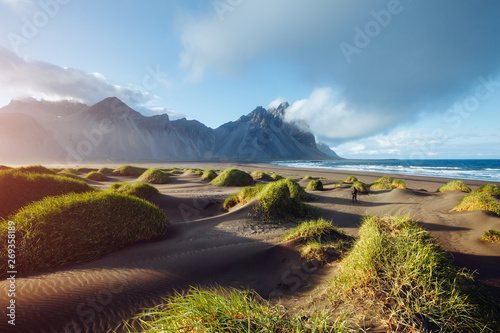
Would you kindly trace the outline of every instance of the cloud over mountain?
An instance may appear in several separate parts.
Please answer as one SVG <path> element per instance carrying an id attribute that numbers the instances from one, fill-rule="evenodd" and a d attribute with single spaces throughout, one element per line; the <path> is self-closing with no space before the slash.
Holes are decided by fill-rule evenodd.
<path id="1" fill-rule="evenodd" d="M 149 93 L 134 89 L 117 85 L 110 83 L 101 73 L 90 73 L 77 69 L 58 66 L 46 62 L 23 58 L 0 46 L 0 89 L 15 97 L 29 97 L 42 98 L 48 100 L 63 100 L 67 99 L 74 100 L 89 104 L 93 104 L 109 96 L 115 96 L 132 105 L 144 104 L 154 99 Z"/>
<path id="2" fill-rule="evenodd" d="M 207 73 L 232 76 L 250 70 L 255 63 L 265 61 L 270 67 L 274 63 L 289 63 L 301 73 L 303 81 L 313 87 L 310 98 L 292 103 L 288 117 L 308 121 L 317 134 L 330 138 L 332 142 L 384 132 L 398 124 L 412 121 L 423 111 L 444 113 L 456 100 L 465 96 L 479 84 L 478 77 L 495 79 L 500 69 L 500 22 L 497 18 L 500 5 L 493 1 L 477 3 L 468 1 L 418 1 L 400 0 L 354 2 L 321 0 L 312 2 L 279 0 L 275 1 L 256 0 L 252 1 L 224 1 L 226 6 L 216 7 L 212 13 L 186 22 L 183 27 L 182 39 L 184 47 L 180 57 L 190 79 L 201 81 Z M 356 119 L 359 126 L 351 126 L 352 132 L 346 133 L 342 127 Z M 332 130 L 326 133 L 328 128 L 337 128 L 338 132 Z"/>

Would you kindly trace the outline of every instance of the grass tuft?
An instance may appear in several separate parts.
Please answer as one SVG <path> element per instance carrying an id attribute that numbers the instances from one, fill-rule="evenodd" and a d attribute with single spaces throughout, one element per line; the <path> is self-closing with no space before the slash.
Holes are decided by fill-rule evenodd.
<path id="1" fill-rule="evenodd" d="M 205 169 L 201 177 L 201 178 L 205 180 L 210 180 L 210 181 L 216 178 L 217 176 L 217 174 L 215 170 L 211 169 L 207 169 L 206 171 Z"/>
<path id="2" fill-rule="evenodd" d="M 441 186 L 437 191 L 438 192 L 456 191 L 471 192 L 471 189 L 461 181 L 451 181 L 446 184 Z"/>
<path id="3" fill-rule="evenodd" d="M 26 173 L 43 174 L 54 175 L 57 173 L 56 172 L 41 165 L 30 165 L 32 166 L 20 167 L 12 170 L 16 170 L 20 172 Z"/>
<path id="4" fill-rule="evenodd" d="M 55 196 L 70 193 L 79 193 L 93 191 L 96 190 L 81 180 L 75 180 L 59 175 L 21 172 L 13 168 L 12 170 L 0 171 L 0 218 L 6 218 L 17 211 L 22 207 L 35 201 L 40 200 L 48 196 Z"/>
<path id="5" fill-rule="evenodd" d="M 491 229 L 487 231 L 481 236 L 481 239 L 486 241 L 492 243 L 500 242 L 500 232 L 499 230 Z"/>
<path id="6" fill-rule="evenodd" d="M 300 251 L 300 253 L 301 257 L 307 260 L 323 261 L 324 259 L 325 253 L 325 249 L 323 245 L 319 242 L 315 240 L 311 240 L 301 246 Z"/>
<path id="7" fill-rule="evenodd" d="M 345 179 L 344 182 L 345 183 L 354 183 L 355 181 L 359 181 L 358 180 L 355 176 L 351 175 Z"/>
<path id="8" fill-rule="evenodd" d="M 303 243 L 314 240 L 316 240 L 324 242 L 343 239 L 344 240 L 352 239 L 352 237 L 347 235 L 341 230 L 337 227 L 333 225 L 331 221 L 328 221 L 322 218 L 318 218 L 320 219 L 311 220 L 303 222 L 294 228 L 288 231 L 283 238 L 283 241 L 286 241 L 296 239 Z"/>
<path id="9" fill-rule="evenodd" d="M 251 175 L 243 171 L 236 169 L 230 168 L 232 169 L 227 169 L 220 174 L 214 179 L 210 182 L 214 185 L 219 186 L 247 186 L 252 185 L 254 180 Z"/>
<path id="10" fill-rule="evenodd" d="M 364 194 L 368 193 L 368 191 L 365 184 L 361 181 L 357 180 L 355 182 L 354 180 L 352 187 L 355 187 L 360 193 L 364 193 Z"/>
<path id="11" fill-rule="evenodd" d="M 319 180 L 311 180 L 307 186 L 306 189 L 308 189 L 316 191 L 321 191 L 325 188 L 323 188 L 323 183 Z"/>
<path id="12" fill-rule="evenodd" d="M 8 166 L 2 165 L 0 165 L 0 171 L 9 170 L 13 168 Z"/>
<path id="13" fill-rule="evenodd" d="M 61 171 L 57 173 L 57 175 L 69 178 L 76 180 L 84 180 L 81 177 L 72 173 L 68 173 Z"/>
<path id="14" fill-rule="evenodd" d="M 392 177 L 388 176 L 384 176 L 380 178 L 376 181 L 373 183 L 390 183 L 390 184 L 392 183 L 394 179 Z"/>
<path id="15" fill-rule="evenodd" d="M 24 274 L 41 271 L 70 264 L 89 261 L 100 257 L 107 253 L 138 241 L 154 239 L 166 235 L 166 217 L 159 208 L 143 200 L 125 195 L 121 195 L 107 192 L 76 193 L 53 197 L 48 197 L 40 201 L 35 202 L 21 209 L 13 218 L 16 223 L 16 269 Z M 0 269 L 3 275 L 7 270 L 7 245 L 8 221 L 4 220 L 0 225 Z"/>
<path id="16" fill-rule="evenodd" d="M 483 193 L 500 196 L 500 189 L 497 185 L 491 184 L 485 184 L 477 189 L 476 192 Z"/>
<path id="17" fill-rule="evenodd" d="M 452 256 L 436 243 L 428 233 L 410 221 L 408 217 L 376 217 L 370 216 L 364 218 L 359 233 L 360 237 L 349 254 L 341 261 L 339 274 L 335 277 L 331 290 L 338 305 L 362 297 L 363 301 L 382 305 L 382 319 L 391 331 L 420 332 L 493 332 L 499 325 L 498 319 L 499 303 L 488 294 L 483 287 L 475 283 L 471 274 L 454 266 Z"/>
<path id="18" fill-rule="evenodd" d="M 82 167 L 75 169 L 80 173 L 87 174 L 93 171 L 98 171 L 98 169 L 96 168 Z"/>
<path id="19" fill-rule="evenodd" d="M 108 191 L 116 193 L 120 193 L 133 196 L 144 199 L 147 199 L 152 196 L 160 193 L 157 188 L 149 184 L 142 182 L 138 182 L 133 184 L 125 182 L 116 182 L 118 183 L 113 183 L 110 187 Z"/>
<path id="20" fill-rule="evenodd" d="M 303 178 L 304 180 L 308 180 L 313 178 L 309 175 L 305 175 Z"/>
<path id="21" fill-rule="evenodd" d="M 393 186 L 397 188 L 404 189 L 406 189 L 406 185 L 404 181 L 400 179 L 394 179 L 392 183 Z"/>
<path id="22" fill-rule="evenodd" d="M 395 188 L 395 186 L 390 183 L 384 182 L 375 182 L 371 184 L 370 189 L 371 190 L 391 190 Z"/>
<path id="23" fill-rule="evenodd" d="M 184 171 L 182 175 L 186 176 L 191 175 L 203 175 L 203 171 L 202 169 L 194 168 L 190 168 L 185 171 Z"/>
<path id="24" fill-rule="evenodd" d="M 288 178 L 266 184 L 260 191 L 257 196 L 258 204 L 257 212 L 263 221 L 270 222 L 276 222 L 285 219 L 292 220 L 298 217 L 304 217 L 312 212 L 312 207 L 302 202 L 301 199 L 309 197 L 309 196 L 292 178 Z"/>
<path id="25" fill-rule="evenodd" d="M 287 312 L 286 308 L 281 305 L 271 305 L 256 293 L 249 290 L 225 289 L 216 286 L 206 290 L 192 287 L 187 294 L 176 293 L 172 296 L 165 299 L 163 304 L 139 314 L 140 331 L 145 333 L 162 332 L 195 332 L 216 333 L 285 332 L 305 333 L 322 332 L 343 332 L 345 328 L 345 321 L 330 322 L 328 313 L 309 317 L 293 316 Z M 132 328 L 133 333 L 139 331 Z"/>
<path id="26" fill-rule="evenodd" d="M 128 165 L 123 165 L 113 170 L 113 174 L 120 176 L 138 177 L 144 173 L 147 169 L 148 168 L 134 166 Z"/>
<path id="27" fill-rule="evenodd" d="M 165 172 L 157 168 L 151 168 L 147 170 L 137 179 L 140 181 L 156 184 L 164 184 L 172 182 L 169 176 L 166 172 Z"/>
<path id="28" fill-rule="evenodd" d="M 103 168 L 100 168 L 97 172 L 101 173 L 105 175 L 112 175 L 114 169 L 106 167 L 101 167 Z"/>
<path id="29" fill-rule="evenodd" d="M 255 170 L 257 171 L 254 171 L 250 174 L 254 180 L 270 180 L 272 179 L 270 175 L 269 174 L 265 172 L 260 170 Z"/>
<path id="30" fill-rule="evenodd" d="M 277 181 L 282 179 L 284 178 L 280 175 L 276 173 L 272 173 L 270 176 L 273 180 Z"/>
<path id="31" fill-rule="evenodd" d="M 457 206 L 452 209 L 452 211 L 462 212 L 465 211 L 470 211 L 483 210 L 490 211 L 500 216 L 500 205 L 498 201 L 494 198 L 488 194 L 484 193 L 475 192 L 471 192 L 464 197 Z"/>
<path id="32" fill-rule="evenodd" d="M 87 179 L 95 181 L 99 181 L 99 182 L 103 181 L 107 181 L 108 179 L 109 178 L 105 175 L 99 172 L 95 171 L 91 171 L 84 177 Z"/>
<path id="33" fill-rule="evenodd" d="M 67 173 L 75 175 L 80 175 L 80 172 L 73 168 L 66 168 L 62 170 L 57 173 Z"/>
<path id="34" fill-rule="evenodd" d="M 239 192 L 228 197 L 223 204 L 223 208 L 227 210 L 239 204 L 243 205 L 247 203 L 256 197 L 262 190 L 266 185 L 264 184 L 257 184 L 253 187 L 245 187 L 241 188 Z"/>

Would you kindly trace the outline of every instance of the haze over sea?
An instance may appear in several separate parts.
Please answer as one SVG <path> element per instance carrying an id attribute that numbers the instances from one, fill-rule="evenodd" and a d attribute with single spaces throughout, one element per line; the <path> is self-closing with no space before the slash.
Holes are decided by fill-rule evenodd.
<path id="1" fill-rule="evenodd" d="M 389 175 L 395 174 L 438 177 L 464 179 L 482 180 L 487 181 L 500 182 L 500 159 L 450 159 L 444 160 L 430 159 L 428 160 L 352 160 L 298 161 L 281 161 L 273 162 L 274 165 L 301 168 L 317 168 L 337 170 L 374 172 L 383 173 Z"/>

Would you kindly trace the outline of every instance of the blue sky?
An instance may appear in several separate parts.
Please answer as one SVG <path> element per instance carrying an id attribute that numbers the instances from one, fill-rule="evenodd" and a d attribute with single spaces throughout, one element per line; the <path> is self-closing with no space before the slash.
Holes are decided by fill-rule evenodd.
<path id="1" fill-rule="evenodd" d="M 74 99 L 90 104 L 114 95 L 145 115 L 167 112 L 174 118 L 184 116 L 214 127 L 248 113 L 258 106 L 268 107 L 286 99 L 290 104 L 286 116 L 289 121 L 304 120 L 320 141 L 326 142 L 343 157 L 354 158 L 500 158 L 500 19 L 500 4 L 492 0 L 481 1 L 447 0 L 437 2 L 429 0 L 342 1 L 338 0 L 281 0 L 149 1 L 127 0 L 0 0 L 0 106 L 7 105 L 12 98 Z"/>

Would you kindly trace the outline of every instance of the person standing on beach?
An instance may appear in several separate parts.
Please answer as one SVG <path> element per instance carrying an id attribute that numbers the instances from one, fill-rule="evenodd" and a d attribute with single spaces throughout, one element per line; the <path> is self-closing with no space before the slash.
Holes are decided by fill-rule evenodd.
<path id="1" fill-rule="evenodd" d="M 358 202 L 357 197 L 357 193 L 358 191 L 356 187 L 354 185 L 352 188 L 352 202 L 356 202 L 356 203 Z"/>

